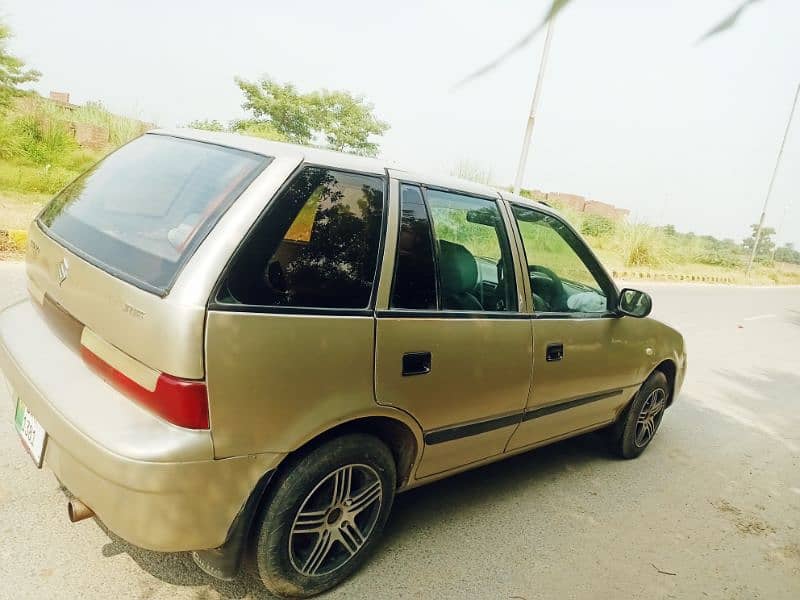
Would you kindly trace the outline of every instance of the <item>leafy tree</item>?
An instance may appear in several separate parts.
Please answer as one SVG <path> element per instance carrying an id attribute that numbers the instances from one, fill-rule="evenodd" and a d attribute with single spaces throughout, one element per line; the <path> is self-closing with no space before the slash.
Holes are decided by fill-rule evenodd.
<path id="1" fill-rule="evenodd" d="M 800 251 L 796 250 L 792 243 L 786 243 L 784 246 L 780 247 L 775 250 L 775 260 L 777 261 L 798 264 L 800 264 Z"/>
<path id="2" fill-rule="evenodd" d="M 220 122 L 216 120 L 203 119 L 201 120 L 196 120 L 189 123 L 186 126 L 190 128 L 209 131 L 222 132 L 227 130 L 226 126 Z"/>
<path id="3" fill-rule="evenodd" d="M 237 77 L 235 81 L 246 97 L 242 107 L 253 115 L 250 124 L 269 124 L 273 130 L 290 142 L 311 145 L 317 137 L 322 136 L 331 148 L 362 155 L 376 155 L 379 146 L 370 140 L 370 136 L 383 134 L 388 128 L 388 124 L 376 118 L 373 113 L 374 106 L 360 96 L 354 96 L 348 92 L 322 90 L 301 94 L 293 84 L 281 84 L 265 77 L 253 83 Z M 240 130 L 245 126 L 243 121 L 239 123 Z"/>
<path id="4" fill-rule="evenodd" d="M 25 93 L 18 87 L 25 83 L 37 81 L 41 77 L 41 73 L 35 70 L 25 68 L 25 63 L 19 58 L 10 54 L 7 48 L 8 42 L 12 36 L 12 32 L 7 25 L 0 23 L 0 108 L 7 108 L 11 103 L 12 99 Z"/>
<path id="5" fill-rule="evenodd" d="M 234 79 L 245 96 L 245 101 L 241 107 L 252 113 L 255 121 L 269 121 L 275 129 L 293 143 L 310 144 L 315 127 L 316 121 L 315 114 L 316 108 L 307 96 L 302 94 L 290 83 L 283 85 L 265 77 L 256 82 L 250 82 L 240 78 Z"/>
<path id="6" fill-rule="evenodd" d="M 775 244 L 771 237 L 776 233 L 774 228 L 770 227 L 763 227 L 756 252 L 756 260 L 760 262 L 771 262 L 771 257 Z M 742 247 L 749 252 L 752 252 L 758 226 L 757 224 L 751 225 L 752 232 L 751 236 L 743 240 Z"/>
<path id="7" fill-rule="evenodd" d="M 661 230 L 665 233 L 664 234 L 670 237 L 675 237 L 677 234 L 675 227 L 671 224 L 661 226 Z"/>
<path id="8" fill-rule="evenodd" d="M 374 106 L 361 96 L 354 96 L 345 91 L 332 91 L 325 90 L 311 94 L 312 103 L 316 105 L 315 115 L 318 120 L 318 127 L 323 133 L 330 147 L 339 151 L 345 151 L 360 155 L 373 156 L 377 154 L 378 145 L 370 140 L 371 135 L 380 136 L 388 130 L 389 124 L 378 119 L 373 114 Z"/>
<path id="9" fill-rule="evenodd" d="M 743 255 L 742 248 L 735 241 L 728 239 L 721 240 L 709 235 L 705 235 L 700 238 L 701 243 L 695 258 L 696 262 L 704 264 L 716 265 L 726 267 L 740 267 L 743 262 Z"/>
<path id="10" fill-rule="evenodd" d="M 288 141 L 287 136 L 277 130 L 271 122 L 267 121 L 255 121 L 243 120 L 234 122 L 231 127 L 232 131 L 246 135 L 263 138 L 268 140 L 285 142 Z"/>
<path id="11" fill-rule="evenodd" d="M 288 141 L 287 137 L 276 129 L 270 121 L 243 120 L 233 121 L 226 125 L 217 120 L 203 119 L 190 122 L 186 126 L 190 128 L 208 131 L 219 132 L 233 132 L 251 136 L 258 137 L 274 141 Z"/>

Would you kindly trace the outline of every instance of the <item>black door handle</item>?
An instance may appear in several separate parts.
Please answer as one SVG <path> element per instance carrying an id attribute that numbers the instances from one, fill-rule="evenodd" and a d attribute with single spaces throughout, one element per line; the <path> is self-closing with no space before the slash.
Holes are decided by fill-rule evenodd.
<path id="1" fill-rule="evenodd" d="M 547 345 L 546 352 L 546 360 L 549 362 L 558 361 L 562 360 L 564 354 L 563 343 L 552 343 Z"/>
<path id="2" fill-rule="evenodd" d="M 402 363 L 402 376 L 424 375 L 430 373 L 431 369 L 431 352 L 409 352 L 403 354 Z"/>

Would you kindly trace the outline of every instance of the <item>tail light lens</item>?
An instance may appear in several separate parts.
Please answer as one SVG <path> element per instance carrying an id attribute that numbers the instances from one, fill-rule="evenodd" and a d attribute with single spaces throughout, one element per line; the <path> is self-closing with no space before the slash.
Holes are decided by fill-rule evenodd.
<path id="1" fill-rule="evenodd" d="M 207 389 L 204 381 L 182 379 L 162 373 L 158 378 L 155 389 L 151 391 L 129 378 L 123 373 L 107 363 L 84 346 L 81 346 L 81 353 L 85 361 L 113 386 L 170 423 L 186 428 L 197 429 L 209 429 L 209 422 Z"/>

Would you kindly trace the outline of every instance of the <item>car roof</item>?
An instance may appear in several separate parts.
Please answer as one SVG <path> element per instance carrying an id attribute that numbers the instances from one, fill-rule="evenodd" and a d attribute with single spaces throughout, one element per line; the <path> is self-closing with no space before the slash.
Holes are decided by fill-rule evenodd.
<path id="1" fill-rule="evenodd" d="M 345 170 L 383 175 L 388 174 L 397 180 L 419 183 L 450 190 L 491 198 L 500 197 L 507 201 L 525 205 L 552 213 L 557 212 L 545 204 L 495 187 L 449 176 L 421 173 L 400 168 L 388 161 L 380 159 L 355 155 L 324 149 L 268 140 L 261 138 L 233 133 L 208 131 L 185 128 L 170 128 L 150 131 L 149 134 L 165 135 L 206 142 L 274 157 L 284 157 Z"/>

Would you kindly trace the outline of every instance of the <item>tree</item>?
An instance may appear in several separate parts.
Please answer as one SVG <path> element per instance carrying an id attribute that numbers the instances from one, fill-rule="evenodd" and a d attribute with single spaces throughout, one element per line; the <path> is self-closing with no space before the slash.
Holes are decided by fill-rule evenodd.
<path id="1" fill-rule="evenodd" d="M 258 124 L 262 126 L 266 124 L 290 142 L 309 145 L 322 136 L 329 146 L 336 150 L 371 156 L 377 153 L 378 145 L 370 140 L 370 136 L 383 134 L 388 128 L 388 124 L 376 118 L 373 113 L 374 106 L 360 96 L 355 96 L 345 91 L 335 91 L 321 90 L 302 94 L 291 83 L 281 84 L 265 77 L 253 83 L 237 77 L 235 81 L 246 97 L 242 107 L 252 114 L 252 119 L 239 122 L 237 131 Z"/>
<path id="2" fill-rule="evenodd" d="M 240 134 L 263 138 L 268 140 L 285 142 L 289 141 L 287 136 L 277 130 L 271 122 L 265 121 L 258 121 L 242 120 L 233 122 L 231 126 L 231 130 Z"/>
<path id="3" fill-rule="evenodd" d="M 222 123 L 216 120 L 203 119 L 193 121 L 187 124 L 186 127 L 201 130 L 217 132 L 222 132 L 227 130 L 226 126 Z"/>
<path id="4" fill-rule="evenodd" d="M 784 246 L 780 247 L 775 250 L 775 260 L 777 261 L 789 263 L 800 264 L 800 251 L 794 249 L 794 245 L 791 243 L 786 243 Z"/>
<path id="5" fill-rule="evenodd" d="M 25 68 L 25 63 L 19 58 L 10 54 L 7 48 L 8 42 L 12 36 L 12 32 L 7 25 L 0 23 L 0 108 L 7 108 L 11 103 L 12 99 L 25 93 L 18 87 L 23 84 L 36 81 L 41 77 L 41 73 L 35 70 Z"/>
<path id="6" fill-rule="evenodd" d="M 319 129 L 323 132 L 329 146 L 335 150 L 349 152 L 360 155 L 373 156 L 377 154 L 378 145 L 370 140 L 370 135 L 380 136 L 389 129 L 389 124 L 378 119 L 373 115 L 374 106 L 360 96 L 352 96 L 349 92 L 324 90 L 312 94 L 312 101 L 316 106 L 316 114 Z"/>
<path id="7" fill-rule="evenodd" d="M 756 260 L 760 262 L 771 262 L 771 257 L 775 244 L 771 237 L 776 233 L 775 229 L 771 227 L 762 227 L 761 235 L 756 253 Z M 757 224 L 751 225 L 752 232 L 751 236 L 743 240 L 742 245 L 745 250 L 752 252 L 758 226 Z"/>

